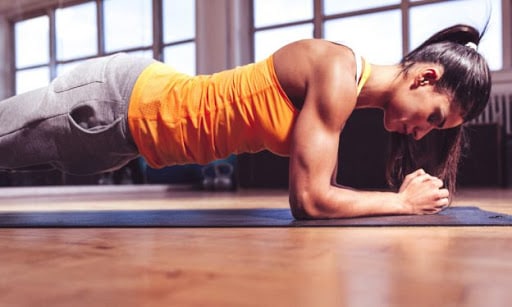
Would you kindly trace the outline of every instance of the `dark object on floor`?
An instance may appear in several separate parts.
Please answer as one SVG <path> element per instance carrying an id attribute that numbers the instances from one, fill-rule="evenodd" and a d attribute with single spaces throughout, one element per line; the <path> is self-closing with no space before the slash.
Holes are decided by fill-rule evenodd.
<path id="1" fill-rule="evenodd" d="M 351 227 L 362 226 L 366 227 L 385 226 L 512 226 L 512 216 L 495 212 L 483 211 L 476 207 L 452 207 L 436 215 L 414 216 L 390 216 L 341 219 L 300 221 L 294 220 L 288 209 L 222 209 L 200 210 L 136 210 L 94 211 L 43 212 L 0 212 L 0 228 L 13 228 L 88 227 L 224 227 Z"/>

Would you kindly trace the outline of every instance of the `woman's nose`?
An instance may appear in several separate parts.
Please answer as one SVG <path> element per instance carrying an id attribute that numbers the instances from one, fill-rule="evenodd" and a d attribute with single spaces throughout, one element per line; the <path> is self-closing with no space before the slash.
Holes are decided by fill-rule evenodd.
<path id="1" fill-rule="evenodd" d="M 418 127 L 414 128 L 413 133 L 413 137 L 415 140 L 419 140 L 421 139 L 430 132 L 433 128 L 434 127 L 430 126 L 426 128 L 424 128 Z"/>

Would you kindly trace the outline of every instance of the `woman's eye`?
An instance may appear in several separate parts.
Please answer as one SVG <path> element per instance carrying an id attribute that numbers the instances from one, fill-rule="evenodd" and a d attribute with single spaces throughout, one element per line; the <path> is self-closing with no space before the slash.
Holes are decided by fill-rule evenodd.
<path id="1" fill-rule="evenodd" d="M 429 124 L 435 125 L 439 128 L 443 128 L 442 127 L 444 124 L 444 120 L 443 122 L 442 117 L 440 114 L 436 113 L 434 113 L 429 116 L 427 120 Z"/>

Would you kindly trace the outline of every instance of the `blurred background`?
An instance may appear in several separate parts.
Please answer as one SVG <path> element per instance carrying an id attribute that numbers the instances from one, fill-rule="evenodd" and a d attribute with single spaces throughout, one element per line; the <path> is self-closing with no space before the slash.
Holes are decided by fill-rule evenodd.
<path id="1" fill-rule="evenodd" d="M 4 64 L 0 68 L 0 98 L 4 98 L 46 85 L 57 76 L 85 60 L 119 52 L 133 53 L 165 62 L 188 74 L 206 74 L 261 60 L 286 43 L 303 38 L 322 38 L 347 44 L 374 63 L 393 64 L 436 31 L 456 23 L 467 23 L 481 30 L 488 26 L 479 50 L 487 59 L 493 72 L 493 91 L 489 106 L 480 117 L 469 125 L 471 152 L 466 155 L 461 166 L 459 180 L 461 186 L 487 186 L 508 187 L 512 185 L 512 0 L 366 0 L 352 1 L 330 0 L 27 0 L 8 1 L 0 0 L 0 56 Z M 173 166 L 158 170 L 149 168 L 141 158 L 120 170 L 107 174 L 83 177 L 71 176 L 47 169 L 8 171 L 0 171 L 0 186 L 112 184 L 174 184 L 202 188 L 205 179 L 216 165 L 231 165 L 235 172 L 227 174 L 232 182 L 229 188 L 286 188 L 288 183 L 288 159 L 265 152 L 256 154 L 233 156 L 208 166 L 194 165 Z M 340 139 L 340 166 L 338 181 L 357 188 L 382 188 L 386 186 L 384 174 L 389 137 L 378 120 L 382 115 L 378 110 L 355 111 Z"/>

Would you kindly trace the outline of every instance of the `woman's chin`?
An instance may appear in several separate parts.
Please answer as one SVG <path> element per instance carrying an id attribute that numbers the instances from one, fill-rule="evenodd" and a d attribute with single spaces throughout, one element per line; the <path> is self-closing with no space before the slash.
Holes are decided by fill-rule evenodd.
<path id="1" fill-rule="evenodd" d="M 383 124 L 384 128 L 386 131 L 392 133 L 397 131 L 393 129 L 392 128 L 392 127 L 384 120 Z"/>

